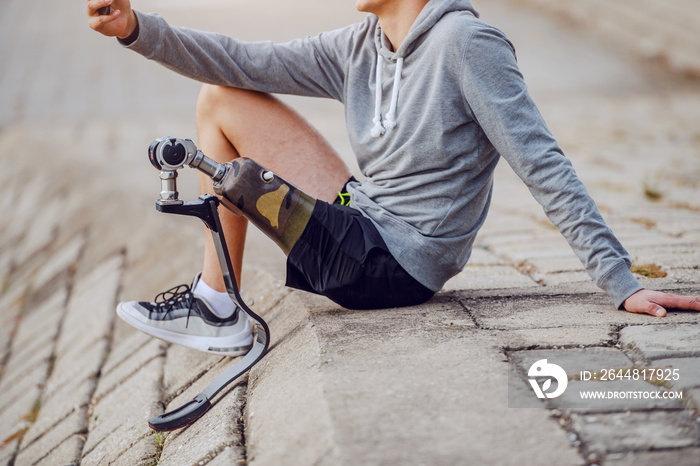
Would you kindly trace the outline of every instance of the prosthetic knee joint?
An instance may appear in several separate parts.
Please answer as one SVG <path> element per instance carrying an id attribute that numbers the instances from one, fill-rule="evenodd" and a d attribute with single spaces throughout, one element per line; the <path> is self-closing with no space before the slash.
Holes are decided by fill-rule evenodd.
<path id="1" fill-rule="evenodd" d="M 187 165 L 197 169 L 211 177 L 214 183 L 215 192 L 221 197 L 222 204 L 237 215 L 243 215 L 264 233 L 279 245 L 285 254 L 289 253 L 306 226 L 311 216 L 316 200 L 285 180 L 248 158 L 239 158 L 224 164 L 220 164 L 205 156 L 190 139 L 162 138 L 154 141 L 149 148 L 149 160 L 161 173 L 161 198 L 157 201 L 160 205 L 183 204 L 178 198 L 176 184 L 177 170 Z"/>

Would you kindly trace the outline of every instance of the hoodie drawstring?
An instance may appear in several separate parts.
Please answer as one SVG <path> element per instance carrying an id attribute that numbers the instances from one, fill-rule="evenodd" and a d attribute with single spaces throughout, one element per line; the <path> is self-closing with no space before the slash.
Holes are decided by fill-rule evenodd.
<path id="1" fill-rule="evenodd" d="M 385 128 L 390 129 L 396 127 L 396 113 L 398 101 L 398 97 L 401 75 L 403 62 L 403 58 L 398 58 L 396 65 L 396 70 L 394 78 L 390 108 L 390 111 L 387 115 L 385 123 Z"/>
<path id="2" fill-rule="evenodd" d="M 376 138 L 384 134 L 386 129 L 382 126 L 381 115 L 382 91 L 382 57 L 378 54 L 376 74 L 375 95 L 375 112 L 373 120 L 374 126 L 371 131 L 371 136 Z"/>
<path id="3" fill-rule="evenodd" d="M 398 58 L 396 64 L 396 68 L 393 85 L 391 102 L 390 106 L 390 110 L 383 122 L 381 115 L 382 91 L 382 74 L 383 62 L 382 57 L 378 55 L 376 76 L 375 95 L 375 112 L 373 120 L 374 125 L 371 131 L 371 137 L 379 137 L 385 134 L 386 129 L 391 129 L 396 127 L 396 114 L 398 102 L 398 96 L 402 70 L 403 62 L 403 58 Z"/>

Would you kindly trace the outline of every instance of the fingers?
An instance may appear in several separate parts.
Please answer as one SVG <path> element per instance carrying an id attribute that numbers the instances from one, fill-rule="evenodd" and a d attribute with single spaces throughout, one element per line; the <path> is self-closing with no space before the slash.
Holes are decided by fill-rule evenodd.
<path id="1" fill-rule="evenodd" d="M 686 296 L 671 294 L 662 294 L 663 297 L 659 300 L 659 304 L 661 304 L 669 308 L 677 309 L 690 310 L 700 311 L 700 298 L 690 296 Z"/>
<path id="2" fill-rule="evenodd" d="M 91 0 L 87 2 L 88 24 L 90 28 L 101 33 L 105 26 L 115 20 L 121 15 L 121 11 L 116 9 L 112 8 L 109 14 L 100 14 L 100 10 L 112 4 L 114 0 Z"/>
<path id="3" fill-rule="evenodd" d="M 117 10 L 113 10 L 109 15 L 102 15 L 91 17 L 89 18 L 88 23 L 89 27 L 94 30 L 98 32 L 102 32 L 104 30 L 105 26 L 117 19 L 121 15 L 121 11 Z M 115 34 L 105 34 L 108 35 L 117 35 Z"/>
<path id="4" fill-rule="evenodd" d="M 655 303 L 651 296 L 655 293 L 647 290 L 640 290 L 628 298 L 623 305 L 626 310 L 631 313 L 648 314 L 661 317 L 665 315 L 665 309 Z"/>
<path id="5" fill-rule="evenodd" d="M 641 290 L 633 295 L 624 302 L 624 308 L 630 312 L 647 314 L 659 317 L 664 317 L 667 313 L 667 309 L 689 310 L 700 311 L 700 298 L 646 290 Z"/>
<path id="6" fill-rule="evenodd" d="M 644 290 L 644 293 L 640 293 L 639 300 L 635 304 L 634 309 L 630 312 L 643 313 L 658 317 L 664 317 L 667 313 L 666 309 L 663 306 L 663 293 L 659 293 L 651 291 Z"/>
<path id="7" fill-rule="evenodd" d="M 665 309 L 661 306 L 653 302 L 649 304 L 647 308 L 646 313 L 657 317 L 664 317 L 667 313 L 666 309 Z"/>
<path id="8" fill-rule="evenodd" d="M 112 15 L 101 15 L 100 10 L 112 4 L 114 2 L 111 0 L 87 0 L 87 12 L 89 17 L 98 16 L 110 16 Z"/>

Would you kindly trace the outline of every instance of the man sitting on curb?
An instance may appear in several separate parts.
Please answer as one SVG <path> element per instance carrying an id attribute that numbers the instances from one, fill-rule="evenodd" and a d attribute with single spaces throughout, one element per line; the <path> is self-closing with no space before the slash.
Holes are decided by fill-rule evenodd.
<path id="1" fill-rule="evenodd" d="M 514 48 L 501 31 L 481 21 L 468 0 L 356 0 L 357 10 L 370 13 L 362 23 L 285 44 L 245 43 L 222 35 L 169 26 L 160 16 L 132 11 L 129 0 L 87 0 L 89 27 L 107 36 L 115 36 L 125 46 L 177 72 L 204 83 L 197 105 L 197 130 L 201 151 L 220 162 L 248 156 L 318 200 L 310 221 L 287 258 L 287 286 L 322 294 L 346 307 L 361 309 L 413 305 L 426 301 L 466 265 L 476 234 L 487 216 L 495 167 L 501 155 L 511 165 L 576 253 L 597 285 L 610 295 L 618 309 L 664 317 L 667 308 L 700 310 L 700 299 L 645 290 L 631 274 L 629 255 L 606 225 L 598 209 L 554 139 L 530 97 L 516 63 Z M 230 348 L 227 354 L 241 354 L 252 341 L 250 325 L 227 296 L 212 240 L 207 237 L 202 275 L 191 285 L 151 303 L 120 303 L 118 313 L 141 330 L 164 339 L 206 351 L 209 344 Z M 364 179 L 357 182 L 339 157 L 315 129 L 271 93 L 280 93 L 332 98 L 345 104 L 347 131 Z M 247 219 L 222 209 L 221 218 L 236 273 L 240 277 Z M 201 192 L 212 192 L 211 181 L 203 177 L 200 182 Z M 99 15 L 99 8 L 111 6 L 109 15 Z"/>

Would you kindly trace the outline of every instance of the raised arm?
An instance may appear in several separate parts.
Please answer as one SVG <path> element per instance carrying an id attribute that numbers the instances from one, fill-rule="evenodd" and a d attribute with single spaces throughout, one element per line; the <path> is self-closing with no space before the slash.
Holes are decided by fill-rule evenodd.
<path id="1" fill-rule="evenodd" d="M 100 16 L 96 10 L 107 4 L 99 0 L 88 0 L 89 26 L 103 34 L 120 38 L 122 43 L 138 53 L 180 74 L 204 83 L 267 92 L 331 98 L 342 101 L 347 59 L 355 46 L 357 33 L 367 26 L 363 23 L 305 38 L 284 43 L 260 42 L 245 42 L 220 34 L 172 26 L 157 14 L 145 14 L 131 9 L 128 0 L 112 0 L 112 13 L 106 17 Z"/>

